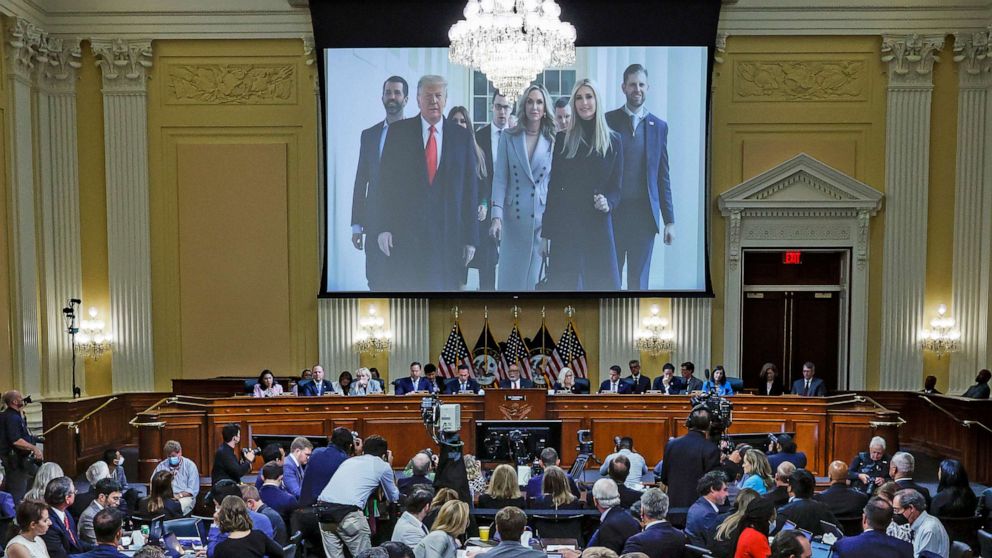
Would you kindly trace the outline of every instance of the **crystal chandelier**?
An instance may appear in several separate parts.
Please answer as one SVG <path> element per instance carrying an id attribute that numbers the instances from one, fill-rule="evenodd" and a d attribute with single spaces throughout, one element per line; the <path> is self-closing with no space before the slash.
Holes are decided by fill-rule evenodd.
<path id="1" fill-rule="evenodd" d="M 88 311 L 89 319 L 82 320 L 80 330 L 76 337 L 76 346 L 79 353 L 89 360 L 99 359 L 105 352 L 110 351 L 111 343 L 111 335 L 104 332 L 105 322 L 98 318 L 98 312 L 95 307 L 91 307 Z"/>
<path id="2" fill-rule="evenodd" d="M 938 316 L 930 322 L 931 330 L 923 332 L 921 342 L 921 347 L 924 351 L 935 352 L 939 360 L 943 354 L 948 353 L 955 352 L 959 349 L 961 333 L 954 329 L 955 321 L 952 317 L 945 317 L 947 310 L 946 305 L 940 304 L 937 309 Z"/>
<path id="3" fill-rule="evenodd" d="M 450 44 L 449 57 L 452 62 L 480 70 L 507 99 L 514 102 L 521 92 L 546 68 L 568 66 L 575 63 L 575 28 L 570 24 L 559 20 L 561 9 L 554 0 L 468 0 L 464 13 L 465 19 L 454 24 L 449 31 Z"/>
<path id="4" fill-rule="evenodd" d="M 667 352 L 671 352 L 675 348 L 674 337 L 674 331 L 667 329 L 668 323 L 668 319 L 659 316 L 660 308 L 656 305 L 651 306 L 651 316 L 647 317 L 642 320 L 642 328 L 637 331 L 635 341 L 635 345 L 638 350 L 646 352 L 652 355 L 656 355 Z"/>
<path id="5" fill-rule="evenodd" d="M 375 306 L 370 306 L 368 312 L 368 316 L 364 317 L 359 320 L 359 330 L 355 337 L 354 345 L 356 352 L 374 355 L 380 352 L 385 352 L 389 350 L 391 346 L 391 332 L 384 330 L 384 319 L 377 315 L 377 311 Z"/>

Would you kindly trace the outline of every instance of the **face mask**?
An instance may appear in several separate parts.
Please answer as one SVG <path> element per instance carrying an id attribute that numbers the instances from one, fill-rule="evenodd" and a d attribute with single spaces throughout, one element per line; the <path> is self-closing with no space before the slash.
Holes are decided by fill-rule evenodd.
<path id="1" fill-rule="evenodd" d="M 905 525 L 909 523 L 908 519 L 902 514 L 894 514 L 893 517 L 893 522 L 897 524 L 898 525 Z"/>
<path id="2" fill-rule="evenodd" d="M 179 465 L 181 459 L 177 456 L 170 456 L 168 461 L 169 465 L 174 467 Z"/>

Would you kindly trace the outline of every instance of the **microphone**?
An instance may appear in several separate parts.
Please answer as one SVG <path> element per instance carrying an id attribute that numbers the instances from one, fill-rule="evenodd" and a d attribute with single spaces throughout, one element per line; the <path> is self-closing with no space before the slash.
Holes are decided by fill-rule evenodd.
<path id="1" fill-rule="evenodd" d="M 707 367 L 705 370 L 704 368 L 704 377 L 708 380 L 710 379 L 711 373 L 710 375 L 710 371 Z"/>

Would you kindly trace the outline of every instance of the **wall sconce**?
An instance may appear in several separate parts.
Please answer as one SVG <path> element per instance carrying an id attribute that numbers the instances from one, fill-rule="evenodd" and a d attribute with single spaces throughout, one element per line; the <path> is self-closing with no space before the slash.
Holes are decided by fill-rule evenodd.
<path id="1" fill-rule="evenodd" d="M 98 312 L 95 307 L 91 307 L 88 311 L 89 319 L 81 319 L 80 330 L 76 337 L 76 345 L 78 352 L 88 360 L 94 360 L 99 358 L 106 352 L 110 351 L 111 347 L 112 338 L 110 334 L 104 332 L 105 322 L 98 318 Z"/>
<path id="2" fill-rule="evenodd" d="M 940 304 L 937 309 L 937 317 L 930 322 L 930 330 L 923 332 L 922 337 L 920 342 L 922 350 L 936 353 L 939 360 L 943 354 L 959 351 L 960 346 L 960 341 L 961 333 L 954 329 L 955 321 L 952 317 L 945 317 L 947 310 L 946 305 Z"/>
<path id="3" fill-rule="evenodd" d="M 668 328 L 669 323 L 667 319 L 659 316 L 660 308 L 656 305 L 651 305 L 651 315 L 642 320 L 642 328 L 638 330 L 635 336 L 635 345 L 638 350 L 654 355 L 672 351 L 675 347 L 674 338 L 674 332 Z"/>
<path id="4" fill-rule="evenodd" d="M 387 352 L 391 346 L 391 332 L 384 329 L 385 322 L 383 318 L 377 315 L 377 311 L 375 306 L 369 306 L 368 315 L 359 319 L 359 330 L 356 334 L 354 344 L 355 350 L 360 353 L 374 355 L 380 352 Z"/>

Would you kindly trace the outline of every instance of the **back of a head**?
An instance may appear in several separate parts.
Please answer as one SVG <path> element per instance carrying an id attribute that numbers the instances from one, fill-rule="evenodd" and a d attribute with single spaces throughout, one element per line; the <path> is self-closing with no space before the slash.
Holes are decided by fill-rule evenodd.
<path id="1" fill-rule="evenodd" d="M 780 449 L 783 453 L 794 453 L 798 450 L 795 442 L 791 436 L 787 434 L 782 434 L 778 436 L 778 442 Z"/>
<path id="2" fill-rule="evenodd" d="M 234 496 L 241 499 L 241 494 L 239 485 L 228 479 L 224 479 L 216 484 L 211 489 L 211 495 L 216 505 L 220 506 L 227 496 Z"/>
<path id="3" fill-rule="evenodd" d="M 687 421 L 687 426 L 689 430 L 705 432 L 709 430 L 711 421 L 710 411 L 703 407 L 697 407 L 692 410 Z"/>
<path id="4" fill-rule="evenodd" d="M 876 496 L 871 498 L 866 505 L 863 510 L 865 517 L 870 528 L 884 533 L 891 521 L 894 514 L 892 505 L 884 499 Z"/>
<path id="5" fill-rule="evenodd" d="M 415 475 L 425 475 L 429 472 L 431 461 L 429 456 L 422 452 L 415 454 L 411 461 L 412 469 L 412 473 Z"/>
<path id="6" fill-rule="evenodd" d="M 634 443 L 633 438 L 625 436 L 620 439 L 618 446 L 618 450 L 626 449 L 629 450 L 634 450 Z"/>
<path id="7" fill-rule="evenodd" d="M 796 471 L 796 467 L 794 463 L 785 460 L 784 462 L 780 463 L 775 472 L 775 479 L 784 483 L 788 483 L 792 475 Z"/>
<path id="8" fill-rule="evenodd" d="M 425 487 L 418 487 L 413 489 L 406 499 L 406 511 L 407 511 L 415 515 L 421 513 L 426 506 L 430 504 L 434 496 L 433 491 Z"/>
<path id="9" fill-rule="evenodd" d="M 283 467 L 274 461 L 270 461 L 262 467 L 261 473 L 263 481 L 276 480 L 283 475 Z"/>
<path id="10" fill-rule="evenodd" d="M 224 443 L 230 443 L 234 437 L 240 433 L 240 426 L 236 423 L 230 423 L 225 425 L 222 429 L 222 438 Z"/>
<path id="11" fill-rule="evenodd" d="M 617 455 L 611 462 L 608 468 L 608 474 L 610 478 L 619 483 L 623 483 L 625 482 L 630 470 L 630 461 L 625 455 Z"/>
<path id="12" fill-rule="evenodd" d="M 795 497 L 803 499 L 812 497 L 815 489 L 815 479 L 811 473 L 804 469 L 797 469 L 792 474 L 790 478 L 790 487 Z"/>
<path id="13" fill-rule="evenodd" d="M 110 472 L 109 467 L 106 462 L 101 460 L 94 462 L 91 466 L 87 468 L 85 475 L 88 482 L 92 485 L 96 484 L 100 480 L 110 476 Z"/>
<path id="14" fill-rule="evenodd" d="M 365 454 L 372 455 L 380 458 L 387 455 L 388 445 L 385 439 L 377 435 L 371 435 L 364 442 L 364 450 Z"/>
<path id="15" fill-rule="evenodd" d="M 283 455 L 283 450 L 281 444 L 274 442 L 266 445 L 262 450 L 262 457 L 265 463 L 281 459 Z"/>
<path id="16" fill-rule="evenodd" d="M 805 536 L 802 531 L 793 528 L 792 530 L 782 531 L 776 536 L 771 546 L 772 553 L 771 558 L 799 558 L 803 555 L 804 549 L 799 539 Z"/>
<path id="17" fill-rule="evenodd" d="M 165 554 L 163 549 L 154 545 L 146 544 L 134 554 L 134 558 L 165 558 Z"/>
<path id="18" fill-rule="evenodd" d="M 98 543 L 114 543 L 123 525 L 123 515 L 117 508 L 107 507 L 94 514 L 93 523 L 93 527 L 96 539 Z"/>
<path id="19" fill-rule="evenodd" d="M 546 447 L 541 451 L 540 455 L 540 459 L 543 466 L 547 467 L 557 465 L 559 457 L 557 452 L 554 448 L 550 447 Z"/>
<path id="20" fill-rule="evenodd" d="M 898 473 L 903 476 L 910 476 L 913 474 L 915 467 L 915 459 L 910 453 L 904 452 L 898 452 L 893 455 L 890 462 L 890 466 L 895 467 Z"/>
<path id="21" fill-rule="evenodd" d="M 354 439 L 351 430 L 343 427 L 337 427 L 332 432 L 330 440 L 331 444 L 347 454 L 353 449 Z"/>
<path id="22" fill-rule="evenodd" d="M 918 491 L 914 489 L 904 489 L 898 491 L 895 496 L 899 501 L 901 508 L 912 507 L 921 512 L 927 511 L 927 504 L 924 496 Z"/>
<path id="23" fill-rule="evenodd" d="M 640 499 L 641 509 L 641 515 L 654 520 L 662 520 L 666 517 L 669 507 L 669 498 L 664 492 L 657 488 L 650 488 L 643 493 Z"/>
<path id="24" fill-rule="evenodd" d="M 247 503 L 249 500 L 254 501 L 260 501 L 260 494 L 258 488 L 253 484 L 244 484 L 240 486 L 240 490 L 242 499 Z"/>
<path id="25" fill-rule="evenodd" d="M 380 547 L 372 547 L 364 550 L 358 553 L 354 558 L 389 558 L 389 554 L 388 551 Z"/>
<path id="26" fill-rule="evenodd" d="M 459 497 L 457 492 L 450 488 L 438 488 L 431 503 L 433 508 L 439 508 L 446 502 L 454 500 L 458 500 Z"/>
<path id="27" fill-rule="evenodd" d="M 713 470 L 715 471 L 710 471 L 703 475 L 697 483 L 697 493 L 701 496 L 705 496 L 709 494 L 713 491 L 720 491 L 727 483 L 727 478 L 725 473 L 720 470 Z"/>
<path id="28" fill-rule="evenodd" d="M 628 552 L 623 554 L 618 558 L 650 558 L 650 556 L 642 552 Z"/>
<path id="29" fill-rule="evenodd" d="M 618 558 L 618 555 L 612 550 L 605 547 L 588 547 L 581 553 L 581 558 Z"/>
<path id="30" fill-rule="evenodd" d="M 621 504 L 618 488 L 618 483 L 611 478 L 602 478 L 596 481 L 592 489 L 593 498 L 602 508 L 608 508 Z"/>
<path id="31" fill-rule="evenodd" d="M 508 506 L 501 509 L 497 514 L 495 520 L 497 530 L 502 540 L 513 541 L 519 541 L 524 531 L 527 524 L 527 516 L 521 509 L 514 506 Z"/>
<path id="32" fill-rule="evenodd" d="M 845 462 L 837 460 L 831 463 L 829 467 L 828 474 L 830 480 L 835 483 L 840 482 L 844 482 L 848 478 L 849 468 Z"/>
<path id="33" fill-rule="evenodd" d="M 387 551 L 389 558 L 415 558 L 414 552 L 409 546 L 402 542 L 396 541 L 388 541 L 382 543 L 379 547 Z"/>

